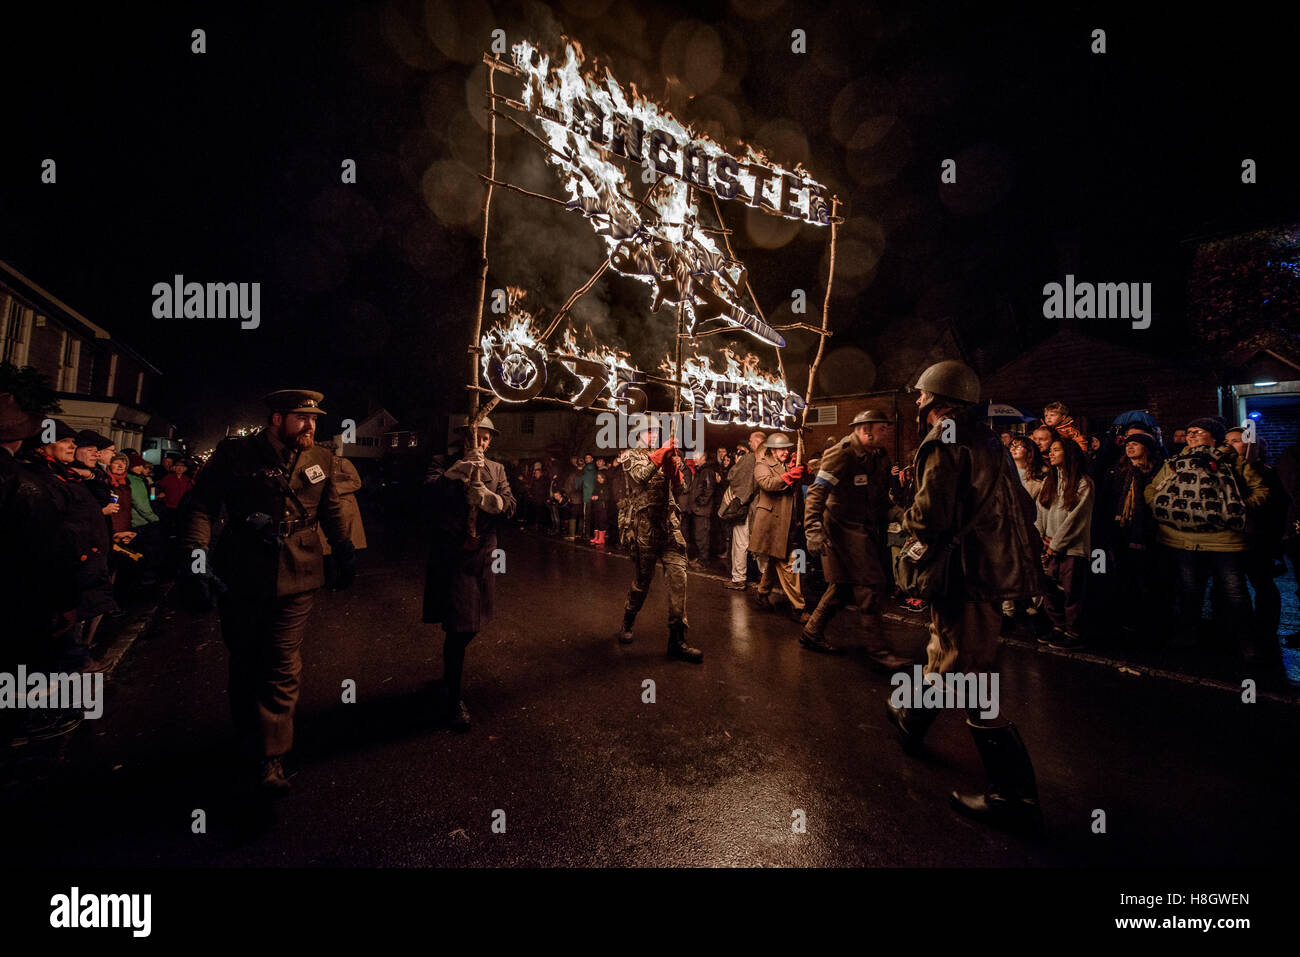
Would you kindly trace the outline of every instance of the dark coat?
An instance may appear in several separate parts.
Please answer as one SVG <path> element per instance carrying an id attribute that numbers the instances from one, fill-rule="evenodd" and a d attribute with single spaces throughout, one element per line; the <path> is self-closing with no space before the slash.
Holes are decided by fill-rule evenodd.
<path id="1" fill-rule="evenodd" d="M 38 451 L 34 450 L 24 456 L 23 461 L 30 465 L 37 480 L 42 482 L 59 503 L 64 526 L 61 548 L 66 549 L 70 560 L 74 565 L 77 591 L 76 614 L 79 619 L 89 619 L 114 608 L 109 563 L 111 536 L 102 508 L 107 502 L 107 489 L 93 479 L 84 479 L 75 471 L 51 460 Z"/>
<path id="2" fill-rule="evenodd" d="M 284 596 L 315 590 L 324 584 L 322 536 L 334 545 L 350 540 L 340 493 L 335 483 L 334 456 L 328 448 L 317 445 L 300 452 L 291 449 L 286 456 L 264 429 L 251 436 L 228 438 L 220 442 L 185 501 L 181 538 L 187 565 L 192 548 L 210 549 L 213 528 L 224 506 L 228 518 L 212 557 L 213 570 L 236 595 L 246 598 Z M 284 537 L 277 534 L 280 521 L 304 522 Z M 299 503 L 306 512 L 305 521 L 299 511 Z"/>
<path id="3" fill-rule="evenodd" d="M 494 515 L 478 509 L 475 520 L 476 539 L 470 539 L 468 532 L 469 507 L 465 499 L 468 483 L 445 474 L 462 456 L 449 458 L 435 457 L 425 479 L 433 515 L 433 531 L 427 563 L 422 620 L 427 623 L 441 623 L 447 632 L 478 632 L 489 622 L 492 616 L 496 574 L 491 570 L 493 552 L 498 546 L 497 532 L 515 512 L 516 504 L 503 465 L 489 459 L 479 476 L 487 489 L 501 496 L 504 508 Z"/>
<path id="4" fill-rule="evenodd" d="M 935 425 L 923 439 L 915 457 L 917 484 L 914 501 L 902 518 L 904 533 L 932 546 L 943 546 L 975 514 L 975 522 L 959 544 L 946 598 L 984 602 L 1035 596 L 1044 592 L 1041 567 L 1042 541 L 1035 527 L 1036 507 L 1020 481 L 1015 466 L 999 438 L 979 419 L 974 408 L 953 413 L 955 442 L 943 443 L 944 419 Z"/>
<path id="5" fill-rule="evenodd" d="M 1113 548 L 1126 548 L 1131 544 L 1150 548 L 1155 546 L 1156 521 L 1145 499 L 1145 487 L 1158 471 L 1154 466 L 1150 473 L 1144 473 L 1130 464 L 1126 457 L 1108 472 L 1103 483 L 1099 510 L 1102 519 L 1103 541 Z M 1133 504 L 1131 517 L 1126 524 L 1121 524 L 1119 518 L 1130 489 L 1132 485 Z"/>
<path id="6" fill-rule="evenodd" d="M 689 463 L 682 463 L 683 475 L 687 477 L 687 482 L 678 500 L 678 505 L 683 514 L 705 516 L 712 515 L 716 477 L 713 469 L 707 462 L 697 468 Z"/>
<path id="7" fill-rule="evenodd" d="M 824 528 L 828 547 L 822 556 L 823 572 L 827 583 L 849 583 L 881 588 L 889 584 L 883 563 L 886 552 L 886 531 L 890 506 L 891 462 L 885 449 L 863 446 L 854 433 L 834 445 L 823 454 L 815 479 L 807 495 L 805 510 L 805 529 Z"/>
<path id="8" fill-rule="evenodd" d="M 7 450 L 0 448 L 0 541 L 12 559 L 9 573 L 0 576 L 0 608 L 5 616 L 5 638 L 0 643 L 0 660 L 7 663 L 27 659 L 44 662 L 41 656 L 54 651 L 48 641 L 56 615 L 74 610 L 78 601 L 78 568 L 70 529 L 65 524 L 63 490 L 52 485 L 53 478 L 41 475 L 47 469 L 16 460 Z"/>

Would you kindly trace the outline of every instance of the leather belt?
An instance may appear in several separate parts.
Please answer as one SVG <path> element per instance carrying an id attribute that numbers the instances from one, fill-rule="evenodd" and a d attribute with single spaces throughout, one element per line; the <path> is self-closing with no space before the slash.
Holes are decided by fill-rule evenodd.
<path id="1" fill-rule="evenodd" d="M 308 519 L 289 519 L 281 521 L 277 524 L 277 534 L 279 538 L 283 539 L 303 530 L 317 527 L 319 520 L 315 517 Z"/>

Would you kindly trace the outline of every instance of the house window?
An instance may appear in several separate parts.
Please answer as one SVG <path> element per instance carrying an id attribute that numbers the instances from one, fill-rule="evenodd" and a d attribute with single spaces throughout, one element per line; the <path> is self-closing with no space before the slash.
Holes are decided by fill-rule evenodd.
<path id="1" fill-rule="evenodd" d="M 535 415 L 531 414 L 524 414 L 520 421 L 520 432 L 524 435 L 533 435 L 535 432 Z"/>
<path id="2" fill-rule="evenodd" d="M 398 436 L 394 435 L 391 439 L 390 444 L 392 448 L 397 448 L 399 443 Z"/>
<path id="3" fill-rule="evenodd" d="M 0 358 L 19 366 L 26 365 L 30 330 L 31 313 L 15 299 L 10 296 L 5 311 L 0 316 L 3 320 L 3 349 Z"/>
<path id="4" fill-rule="evenodd" d="M 115 387 L 118 359 L 117 353 L 110 353 L 108 375 L 105 393 L 108 397 L 113 397 L 115 393 Z"/>
<path id="5" fill-rule="evenodd" d="M 408 439 L 407 444 L 409 448 L 413 448 L 417 447 L 418 439 L 415 435 L 411 435 Z"/>
<path id="6" fill-rule="evenodd" d="M 80 357 L 80 340 L 65 331 L 63 337 L 62 359 L 60 377 L 60 391 L 67 392 L 76 392 Z"/>

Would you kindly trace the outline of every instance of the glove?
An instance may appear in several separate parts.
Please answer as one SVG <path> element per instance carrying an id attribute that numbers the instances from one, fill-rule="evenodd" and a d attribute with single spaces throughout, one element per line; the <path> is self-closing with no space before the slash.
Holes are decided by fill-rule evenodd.
<path id="1" fill-rule="evenodd" d="M 808 551 L 818 554 L 826 553 L 828 543 L 824 529 L 820 526 L 813 527 L 805 527 L 805 535 Z"/>
<path id="2" fill-rule="evenodd" d="M 485 464 L 485 458 L 481 449 L 472 449 L 467 451 L 462 458 L 444 473 L 447 477 L 461 481 L 470 481 L 475 468 L 482 468 Z"/>
<path id="3" fill-rule="evenodd" d="M 182 576 L 179 582 L 182 602 L 191 611 L 196 614 L 201 614 L 211 610 L 217 598 L 227 593 L 228 588 L 220 578 L 210 573 L 191 573 Z"/>
<path id="4" fill-rule="evenodd" d="M 807 473 L 806 467 L 802 465 L 795 465 L 782 475 L 783 481 L 788 485 L 792 484 L 796 481 L 802 480 Z"/>
<path id="5" fill-rule="evenodd" d="M 497 514 L 502 511 L 504 503 L 501 497 L 495 493 L 487 489 L 485 484 L 479 480 L 468 485 L 466 496 L 466 500 L 469 505 L 490 514 Z"/>
<path id="6" fill-rule="evenodd" d="M 343 590 L 349 587 L 355 579 L 356 573 L 356 549 L 354 544 L 350 539 L 337 543 L 331 543 L 331 553 L 334 557 L 336 570 L 334 590 Z"/>
<path id="7" fill-rule="evenodd" d="M 670 439 L 667 444 L 656 450 L 650 453 L 650 458 L 653 463 L 660 468 L 664 468 L 665 461 L 673 461 L 676 454 L 675 440 Z"/>

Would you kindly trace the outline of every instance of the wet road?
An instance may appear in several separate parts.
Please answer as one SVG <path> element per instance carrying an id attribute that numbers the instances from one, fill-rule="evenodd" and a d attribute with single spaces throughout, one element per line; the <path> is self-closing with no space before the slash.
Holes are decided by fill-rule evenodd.
<path id="1" fill-rule="evenodd" d="M 271 806 L 231 786 L 224 652 L 214 614 L 200 619 L 167 605 L 110 678 L 105 714 L 60 743 L 26 753 L 0 792 L 0 811 L 19 828 L 2 844 L 9 863 L 108 866 L 744 865 L 748 866 L 1265 864 L 1291 860 L 1300 846 L 1292 823 L 1300 777 L 1293 758 L 1300 708 L 1267 700 L 1248 705 L 1224 690 L 1141 676 L 1015 644 L 1003 649 L 1001 707 L 1017 722 L 1035 763 L 1049 834 L 1041 845 L 986 829 L 948 810 L 947 792 L 983 783 L 982 768 L 960 715 L 945 715 L 930 733 L 928 757 L 905 758 L 881 714 L 888 681 L 870 670 L 853 633 L 859 617 L 845 612 L 829 635 L 852 649 L 845 658 L 826 658 L 799 648 L 795 623 L 753 611 L 749 595 L 724 590 L 720 579 L 691 574 L 688 593 L 689 639 L 707 652 L 702 667 L 667 661 L 664 586 L 658 579 L 627 648 L 613 640 L 632 568 L 628 559 L 511 532 L 496 621 L 469 646 L 465 694 L 475 728 L 463 737 L 435 727 L 430 681 L 440 675 L 440 632 L 419 622 L 423 561 L 367 555 L 352 591 L 319 594 L 307 643 L 292 794 Z M 899 640 L 919 652 L 925 631 L 901 621 L 891 626 Z M 340 701 L 347 679 L 356 681 L 357 703 Z M 654 681 L 655 703 L 642 701 L 646 680 Z M 207 831 L 194 834 L 195 810 L 202 810 Z M 794 833 L 795 812 L 803 812 L 807 833 Z M 1105 812 L 1105 833 L 1094 832 L 1098 810 Z"/>

